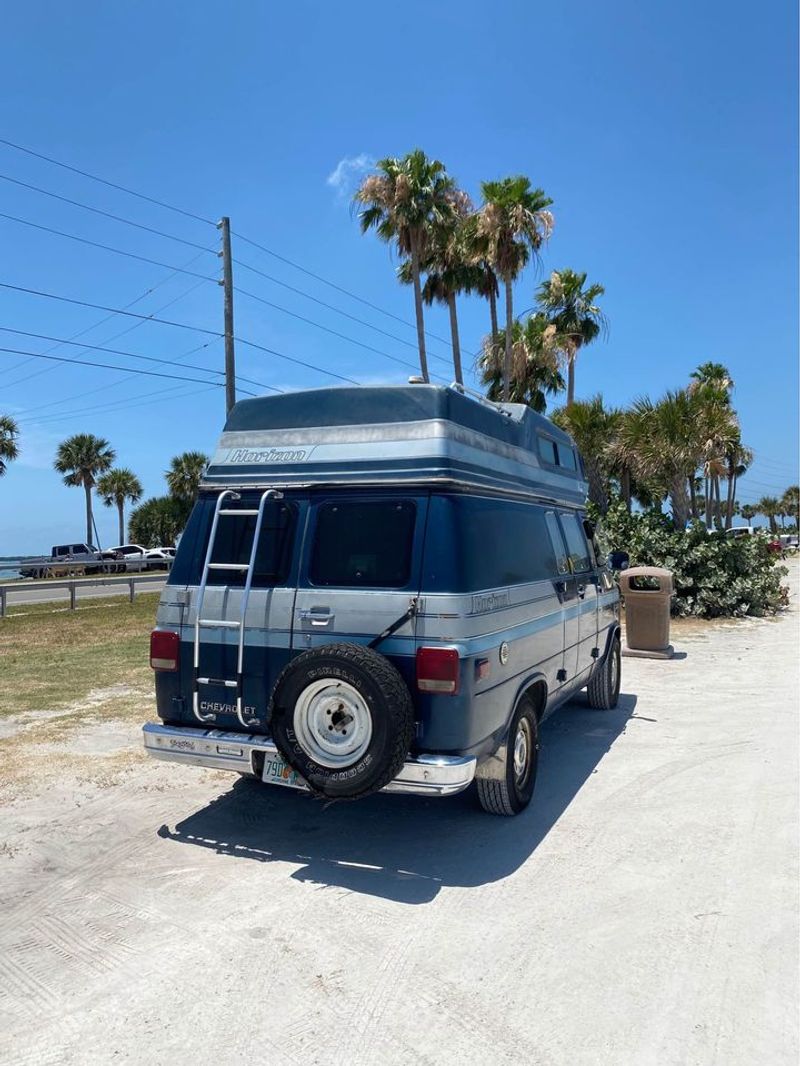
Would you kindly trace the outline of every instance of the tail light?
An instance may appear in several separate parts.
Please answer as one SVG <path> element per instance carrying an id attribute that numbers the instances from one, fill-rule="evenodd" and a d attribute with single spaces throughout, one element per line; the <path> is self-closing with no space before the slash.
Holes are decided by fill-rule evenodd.
<path id="1" fill-rule="evenodd" d="M 179 654 L 179 637 L 177 633 L 170 631 L 155 630 L 151 633 L 150 644 L 150 666 L 155 670 L 174 671 L 178 670 Z"/>
<path id="2" fill-rule="evenodd" d="M 428 648 L 424 647 L 417 650 L 416 665 L 417 688 L 423 692 L 453 695 L 457 693 L 459 682 L 459 655 L 457 650 L 446 648 Z"/>

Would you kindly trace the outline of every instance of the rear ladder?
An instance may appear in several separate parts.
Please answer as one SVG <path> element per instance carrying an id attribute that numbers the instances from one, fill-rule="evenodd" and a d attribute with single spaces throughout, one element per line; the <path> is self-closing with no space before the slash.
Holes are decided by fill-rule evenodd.
<path id="1" fill-rule="evenodd" d="M 241 499 L 241 494 L 233 490 L 225 490 L 218 496 L 213 517 L 196 604 L 193 658 L 193 712 L 198 721 L 205 723 L 215 720 L 215 714 L 205 715 L 200 710 L 199 692 L 201 687 L 217 686 L 236 690 L 236 716 L 245 729 L 255 723 L 258 719 L 246 720 L 243 713 L 243 662 L 245 639 L 245 623 L 261 529 L 267 501 L 283 499 L 283 493 L 273 489 L 268 489 L 261 494 L 257 509 L 224 508 L 223 504 L 227 500 L 231 502 Z M 200 660 L 201 632 L 202 628 L 238 629 L 237 673 L 235 679 L 200 677 Z M 211 570 L 236 571 L 246 574 L 242 593 L 239 620 L 202 618 L 205 595 L 209 574 Z M 248 563 L 212 562 L 218 526 L 219 517 L 240 517 L 245 518 L 256 516 L 256 521 Z"/>

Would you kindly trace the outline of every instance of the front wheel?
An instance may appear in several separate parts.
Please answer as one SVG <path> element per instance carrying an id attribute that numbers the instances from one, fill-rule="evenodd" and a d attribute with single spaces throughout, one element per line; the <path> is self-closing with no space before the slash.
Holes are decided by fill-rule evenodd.
<path id="1" fill-rule="evenodd" d="M 501 780 L 477 778 L 478 801 L 486 812 L 503 816 L 514 816 L 524 810 L 531 801 L 535 784 L 538 760 L 538 722 L 535 705 L 529 697 L 523 696 L 513 717 L 506 744 L 506 760 L 505 777 Z"/>
<path id="2" fill-rule="evenodd" d="M 621 656 L 620 639 L 616 635 L 602 665 L 591 678 L 587 687 L 587 694 L 590 707 L 597 709 L 610 710 L 617 706 L 620 691 L 621 677 Z"/>

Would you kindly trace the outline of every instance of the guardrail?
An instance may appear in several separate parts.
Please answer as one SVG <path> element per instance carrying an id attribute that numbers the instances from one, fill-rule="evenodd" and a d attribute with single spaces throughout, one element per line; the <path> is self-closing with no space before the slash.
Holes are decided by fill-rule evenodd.
<path id="1" fill-rule="evenodd" d="M 104 586 L 128 586 L 130 603 L 134 601 L 136 585 L 152 585 L 166 582 L 168 571 L 125 577 L 80 578 L 65 580 L 48 580 L 36 581 L 20 580 L 0 586 L 0 619 L 6 615 L 8 599 L 11 594 L 28 592 L 39 589 L 48 590 L 67 590 L 69 594 L 69 606 L 71 610 L 76 610 L 77 590 L 84 588 L 92 588 Z"/>

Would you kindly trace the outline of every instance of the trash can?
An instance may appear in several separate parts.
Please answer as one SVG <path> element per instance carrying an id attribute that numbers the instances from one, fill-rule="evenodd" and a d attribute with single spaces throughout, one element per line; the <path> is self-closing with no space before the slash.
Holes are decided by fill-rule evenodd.
<path id="1" fill-rule="evenodd" d="M 619 574 L 620 589 L 625 601 L 625 628 L 626 646 L 623 650 L 624 655 L 649 658 L 671 658 L 675 652 L 669 642 L 670 630 L 670 601 L 674 591 L 672 571 L 654 566 L 641 566 L 627 569 Z"/>

